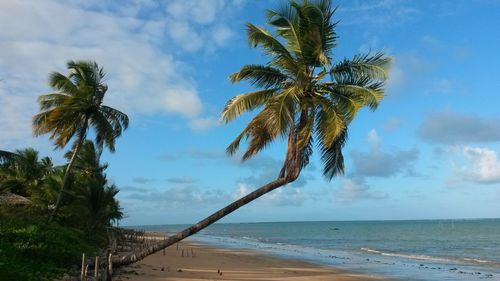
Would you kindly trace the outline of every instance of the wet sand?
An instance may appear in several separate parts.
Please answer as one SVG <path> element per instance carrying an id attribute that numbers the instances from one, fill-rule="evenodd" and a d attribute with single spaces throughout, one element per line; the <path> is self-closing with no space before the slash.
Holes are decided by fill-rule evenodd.
<path id="1" fill-rule="evenodd" d="M 253 251 L 215 248 L 192 242 L 183 242 L 166 249 L 164 254 L 161 250 L 130 266 L 121 268 L 113 280 L 146 281 L 164 281 L 177 280 L 188 281 L 211 280 L 235 280 L 278 281 L 282 280 L 301 281 L 309 280 L 313 281 L 326 280 L 336 281 L 389 280 L 380 276 L 352 273 L 330 267 L 295 260 L 283 259 L 269 256 Z"/>

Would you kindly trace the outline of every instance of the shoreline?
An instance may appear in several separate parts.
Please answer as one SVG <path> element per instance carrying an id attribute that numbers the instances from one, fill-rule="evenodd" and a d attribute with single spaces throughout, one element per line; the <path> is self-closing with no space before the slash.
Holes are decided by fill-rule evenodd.
<path id="1" fill-rule="evenodd" d="M 392 279 L 383 276 L 351 272 L 333 267 L 321 265 L 294 259 L 288 259 L 276 257 L 254 250 L 247 250 L 233 249 L 210 245 L 192 241 L 183 241 L 166 249 L 151 255 L 131 265 L 117 269 L 115 280 L 144 281 L 148 280 L 157 281 L 168 281 L 181 279 L 186 281 L 211 280 L 290 280 L 303 281 L 310 280 L 355 281 L 368 280 L 387 281 Z"/>

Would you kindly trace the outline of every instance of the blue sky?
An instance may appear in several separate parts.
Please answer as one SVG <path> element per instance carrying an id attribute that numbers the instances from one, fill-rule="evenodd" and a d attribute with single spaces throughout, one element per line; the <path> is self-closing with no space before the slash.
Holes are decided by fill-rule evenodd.
<path id="1" fill-rule="evenodd" d="M 118 141 L 116 154 L 104 153 L 102 160 L 109 163 L 108 178 L 122 189 L 118 195 L 127 216 L 123 224 L 157 224 L 194 222 L 277 176 L 284 151 L 284 142 L 278 142 L 246 164 L 224 154 L 225 147 L 252 116 L 248 114 L 228 125 L 218 124 L 218 115 L 226 101 L 236 94 L 252 90 L 248 84 L 231 85 L 227 77 L 245 64 L 266 62 L 259 50 L 250 48 L 245 38 L 244 23 L 248 21 L 258 25 L 265 25 L 264 10 L 278 6 L 279 1 L 226 1 L 222 0 L 164 1 L 137 0 L 121 1 L 23 1 L 5 0 L 0 3 L 0 149 L 12 150 L 32 146 L 62 164 L 64 151 L 54 150 L 46 137 L 32 138 L 30 117 L 37 112 L 36 96 L 52 91 L 47 85 L 48 73 L 55 71 L 65 73 L 65 61 L 82 59 L 95 60 L 106 69 L 109 88 L 105 103 L 130 114 L 131 126 Z M 386 97 L 375 112 L 363 111 L 351 125 L 349 142 L 344 151 L 346 158 L 346 174 L 329 182 L 322 178 L 320 162 L 316 156 L 298 181 L 257 200 L 225 218 L 226 222 L 269 221 L 458 218 L 500 217 L 500 139 L 499 88 L 500 37 L 497 29 L 500 24 L 500 1 L 333 1 L 339 7 L 337 12 L 339 45 L 334 54 L 337 60 L 360 53 L 383 50 L 394 58 Z"/>

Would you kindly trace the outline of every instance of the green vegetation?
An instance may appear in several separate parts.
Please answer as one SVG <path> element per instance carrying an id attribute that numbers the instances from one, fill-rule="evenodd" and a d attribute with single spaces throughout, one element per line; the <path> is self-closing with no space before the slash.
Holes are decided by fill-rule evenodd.
<path id="1" fill-rule="evenodd" d="M 69 272 L 72 267 L 79 264 L 82 252 L 93 254 L 97 253 L 97 247 L 86 240 L 82 231 L 75 229 L 62 226 L 56 223 L 47 224 L 45 220 L 33 219 L 26 215 L 18 212 L 5 214 L 5 208 L 0 218 L 0 280 L 52 280 Z"/>
<path id="2" fill-rule="evenodd" d="M 33 127 L 35 135 L 49 133 L 57 148 L 63 148 L 76 135 L 76 139 L 71 150 L 66 153 L 67 165 L 55 166 L 49 157 L 39 158 L 39 152 L 31 148 L 14 151 L 0 151 L 0 198 L 11 197 L 0 202 L 0 280 L 53 280 L 80 263 L 82 252 L 92 255 L 108 245 L 107 234 L 110 227 L 124 216 L 116 196 L 119 191 L 115 185 L 109 184 L 105 172 L 108 165 L 100 162 L 101 151 L 106 145 L 113 153 L 115 141 L 128 126 L 128 117 L 121 112 L 101 104 L 108 87 L 102 83 L 104 72 L 95 62 L 68 62 L 69 77 L 56 72 L 50 75 L 50 85 L 59 92 L 40 96 L 39 100 L 41 112 L 33 118 Z M 93 128 L 95 132 L 95 143 L 86 139 L 89 128 Z"/>
<path id="3" fill-rule="evenodd" d="M 49 157 L 38 161 L 38 152 L 33 149 L 21 150 L 11 153 L 9 158 L 0 161 L 0 189 L 4 192 L 8 192 L 24 196 L 32 202 L 23 206 L 8 204 L 0 204 L 0 280 L 51 280 L 79 264 L 82 252 L 92 255 L 97 253 L 97 249 L 107 247 L 107 228 L 123 217 L 119 203 L 115 197 L 119 190 L 116 186 L 108 184 L 105 172 L 107 165 L 100 163 L 100 151 L 95 149 L 94 144 L 88 140 L 83 143 L 81 151 L 75 161 L 75 165 L 67 188 L 61 201 L 60 213 L 55 221 L 47 224 L 47 216 L 51 213 L 57 199 L 58 191 L 63 178 L 64 166 L 53 166 Z M 66 156 L 70 158 L 73 152 L 69 151 Z"/>

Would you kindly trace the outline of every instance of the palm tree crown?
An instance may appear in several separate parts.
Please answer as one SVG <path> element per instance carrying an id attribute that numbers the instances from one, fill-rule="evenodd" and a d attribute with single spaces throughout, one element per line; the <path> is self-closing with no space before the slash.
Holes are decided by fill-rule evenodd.
<path id="1" fill-rule="evenodd" d="M 85 136 L 90 126 L 94 129 L 96 144 L 100 147 L 106 146 L 113 152 L 115 148 L 115 141 L 128 126 L 129 122 L 127 115 L 102 103 L 109 86 L 104 83 L 105 73 L 95 62 L 85 61 L 69 61 L 67 65 L 69 72 L 68 76 L 55 72 L 50 75 L 49 84 L 58 92 L 40 96 L 39 101 L 41 112 L 33 117 L 34 136 L 50 133 L 50 139 L 54 141 L 56 148 L 63 148 L 76 135 Z"/>
<path id="2" fill-rule="evenodd" d="M 390 59 L 381 53 L 357 55 L 352 59 L 345 59 L 335 62 L 332 52 L 337 43 L 336 24 L 332 19 L 334 11 L 329 0 L 311 1 L 304 0 L 300 3 L 294 1 L 278 10 L 268 10 L 267 15 L 268 24 L 275 29 L 274 33 L 247 22 L 248 41 L 252 47 L 260 47 L 270 60 L 264 65 L 256 64 L 246 65 L 229 77 L 233 83 L 244 80 L 261 89 L 233 97 L 226 105 L 221 116 L 222 122 L 228 123 L 245 112 L 262 108 L 229 146 L 226 151 L 232 155 L 238 148 L 242 139 L 248 139 L 248 146 L 243 156 L 243 160 L 250 158 L 280 136 L 288 137 L 288 148 L 284 164 L 279 176 L 294 181 L 304 166 L 308 164 L 315 143 L 319 147 L 324 168 L 323 174 L 329 179 L 344 171 L 342 148 L 347 138 L 347 127 L 359 110 L 366 106 L 374 110 L 384 95 L 384 82 L 387 77 Z"/>

